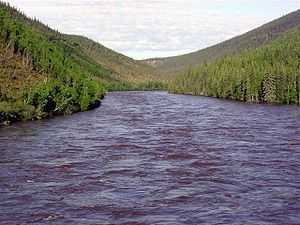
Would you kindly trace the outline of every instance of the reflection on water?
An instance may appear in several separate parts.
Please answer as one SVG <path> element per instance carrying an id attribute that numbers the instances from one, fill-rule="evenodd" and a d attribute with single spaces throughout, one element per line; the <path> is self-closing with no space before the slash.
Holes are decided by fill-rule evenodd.
<path id="1" fill-rule="evenodd" d="M 202 97 L 172 95 L 162 92 L 125 92 L 123 93 L 110 93 L 104 101 L 102 107 L 96 110 L 71 116 L 36 122 L 20 123 L 0 129 L 0 224 L 160 224 L 164 225 L 189 224 L 300 224 L 300 118 L 296 116 L 299 109 L 294 106 L 274 106 L 245 104 Z"/>

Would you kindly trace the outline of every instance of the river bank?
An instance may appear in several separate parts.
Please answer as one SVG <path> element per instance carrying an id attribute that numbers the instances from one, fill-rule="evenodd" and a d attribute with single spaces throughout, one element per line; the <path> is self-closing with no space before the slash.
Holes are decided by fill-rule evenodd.
<path id="1" fill-rule="evenodd" d="M 76 106 L 76 105 L 72 106 L 68 111 L 68 112 L 63 113 L 58 111 L 57 112 L 54 106 L 53 110 L 47 112 L 43 111 L 43 112 L 38 109 L 35 109 L 33 106 L 27 105 L 22 106 L 19 110 L 13 109 L 10 112 L 9 108 L 4 111 L 0 111 L 0 127 L 3 126 L 8 126 L 12 124 L 12 123 L 19 122 L 32 121 L 46 119 L 52 118 L 57 116 L 61 116 L 74 114 L 79 112 L 83 112 L 80 107 L 80 105 Z M 104 94 L 99 100 L 95 100 L 93 103 L 88 106 L 87 110 L 92 110 L 97 108 L 101 106 L 101 102 L 104 98 Z"/>

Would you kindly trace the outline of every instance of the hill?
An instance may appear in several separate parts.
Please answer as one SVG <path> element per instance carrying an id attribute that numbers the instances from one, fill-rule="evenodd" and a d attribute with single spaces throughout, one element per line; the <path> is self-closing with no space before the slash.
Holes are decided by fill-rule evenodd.
<path id="1" fill-rule="evenodd" d="M 239 36 L 221 43 L 205 49 L 188 54 L 173 57 L 163 58 L 157 58 L 149 59 L 142 61 L 154 67 L 158 72 L 168 74 L 178 74 L 186 70 L 190 67 L 196 67 L 204 63 L 210 62 L 228 55 L 238 54 L 245 50 L 250 49 L 256 48 L 269 43 L 279 37 L 286 32 L 294 29 L 300 26 L 300 9 L 285 16 L 271 22 L 251 31 Z"/>
<path id="2" fill-rule="evenodd" d="M 300 104 L 300 27 L 295 30 L 287 32 L 279 38 L 267 44 L 257 48 L 247 50 L 240 54 L 220 58 L 213 62 L 203 64 L 197 68 L 188 70 L 186 73 L 177 76 L 174 82 L 170 87 L 170 91 L 177 93 L 181 93 L 197 95 L 202 95 L 237 100 L 246 102 L 265 103 L 296 104 Z"/>
<path id="3" fill-rule="evenodd" d="M 108 90 L 123 90 L 155 88 L 160 88 L 161 84 L 153 72 L 152 68 L 113 51 L 84 37 L 61 34 L 36 20 L 29 18 L 14 8 L 5 3 L 0 3 L 0 82 L 0 107 L 0 121 L 10 121 L 41 118 L 59 114 L 68 114 L 93 108 L 100 105 L 100 101 Z"/>
<path id="4" fill-rule="evenodd" d="M 72 35 L 63 35 L 66 39 L 77 44 L 82 53 L 87 55 L 105 68 L 109 69 L 109 70 L 113 71 L 116 77 L 121 80 L 125 80 L 130 82 L 137 83 L 145 81 L 145 77 L 146 78 L 154 80 L 158 78 L 158 77 L 152 67 L 146 64 L 123 55 L 113 51 L 110 49 L 104 46 L 85 37 Z"/>

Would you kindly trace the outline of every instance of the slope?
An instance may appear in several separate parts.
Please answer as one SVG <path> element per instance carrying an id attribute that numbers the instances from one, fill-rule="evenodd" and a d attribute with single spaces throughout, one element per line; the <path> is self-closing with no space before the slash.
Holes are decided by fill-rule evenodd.
<path id="1" fill-rule="evenodd" d="M 30 19 L 6 3 L 0 3 L 0 71 L 0 80 L 5 82 L 0 83 L 0 121 L 10 121 L 42 118 L 60 114 L 69 114 L 90 109 L 100 105 L 100 101 L 107 90 L 119 90 L 153 88 L 160 87 L 160 83 L 152 73 L 151 68 L 119 54 L 83 37 L 67 35 L 55 31 L 36 20 Z"/>
<path id="2" fill-rule="evenodd" d="M 174 82 L 170 87 L 170 91 L 177 93 L 181 93 L 197 95 L 202 95 L 237 100 L 246 102 L 267 103 L 294 104 L 300 104 L 300 28 L 286 33 L 279 38 L 259 48 L 247 50 L 240 54 L 232 56 L 227 56 L 219 59 L 211 63 L 206 63 L 194 69 L 191 69 L 184 74 L 177 76 Z"/>
<path id="3" fill-rule="evenodd" d="M 172 74 L 177 74 L 182 72 L 190 67 L 194 67 L 206 62 L 210 62 L 217 59 L 227 55 L 231 55 L 240 53 L 247 49 L 256 48 L 268 43 L 277 38 L 286 32 L 296 28 L 300 26 L 300 10 L 298 10 L 289 14 L 253 30 L 242 35 L 205 49 L 188 54 L 173 57 L 163 58 L 156 58 L 144 60 L 143 62 L 147 63 L 157 69 L 157 71 L 161 73 Z"/>
<path id="4" fill-rule="evenodd" d="M 122 54 L 115 52 L 108 48 L 102 45 L 87 38 L 81 36 L 71 35 L 64 35 L 65 38 L 77 44 L 82 52 L 87 55 L 106 68 L 112 71 L 116 74 L 119 79 L 137 83 L 141 81 L 144 82 L 147 77 L 149 80 L 158 78 L 154 71 L 152 67 L 139 61 L 137 61 Z"/>

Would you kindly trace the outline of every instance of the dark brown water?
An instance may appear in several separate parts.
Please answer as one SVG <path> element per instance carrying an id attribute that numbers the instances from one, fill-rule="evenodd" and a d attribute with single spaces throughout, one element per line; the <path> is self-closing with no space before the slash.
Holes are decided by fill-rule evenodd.
<path id="1" fill-rule="evenodd" d="M 262 225 L 266 224 L 293 225 L 300 224 L 300 125 L 299 108 L 292 106 L 278 106 L 252 105 L 201 97 L 172 95 L 162 92 L 130 92 L 126 93 L 110 93 L 99 109 L 90 112 L 38 122 L 19 123 L 12 126 L 0 129 L 0 225 L 23 224 L 154 224 L 168 225 L 185 224 L 245 224 Z"/>

